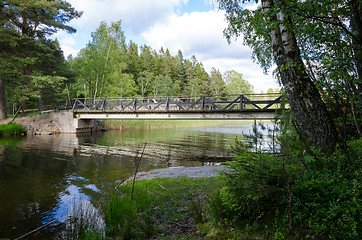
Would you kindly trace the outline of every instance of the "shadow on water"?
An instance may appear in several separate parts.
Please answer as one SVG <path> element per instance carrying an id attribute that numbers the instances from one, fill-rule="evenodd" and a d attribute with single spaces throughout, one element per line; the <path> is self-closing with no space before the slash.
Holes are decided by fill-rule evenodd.
<path id="1" fill-rule="evenodd" d="M 229 125 L 228 126 L 174 129 L 146 129 L 115 131 L 102 133 L 78 135 L 67 134 L 48 136 L 30 136 L 19 138 L 0 138 L 0 238 L 17 238 L 52 221 L 47 227 L 31 234 L 31 239 L 50 239 L 55 238 L 68 215 L 72 214 L 74 205 L 80 203 L 95 211 L 104 196 L 114 188 L 118 180 L 131 176 L 135 172 L 136 160 L 135 156 L 140 152 L 144 142 L 148 142 L 146 150 L 140 166 L 140 171 L 146 171 L 157 168 L 180 166 L 200 166 L 232 160 L 233 155 L 230 149 L 230 143 L 243 132 L 248 131 L 251 126 Z"/>

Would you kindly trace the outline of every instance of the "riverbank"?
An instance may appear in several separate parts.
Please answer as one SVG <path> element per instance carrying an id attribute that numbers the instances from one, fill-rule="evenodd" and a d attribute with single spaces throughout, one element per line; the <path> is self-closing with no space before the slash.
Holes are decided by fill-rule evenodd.
<path id="1" fill-rule="evenodd" d="M 61 236 L 65 238 L 82 239 L 153 239 L 228 239 L 236 236 L 241 237 L 241 233 L 232 229 L 222 229 L 212 223 L 214 214 L 220 214 L 217 200 L 214 196 L 222 186 L 218 174 L 228 168 L 220 166 L 186 167 L 174 167 L 154 170 L 137 174 L 137 180 L 133 183 L 133 178 L 129 178 L 126 184 L 121 185 L 101 207 L 104 221 L 101 228 L 97 227 L 95 219 L 98 219 L 98 215 L 91 211 L 84 209 L 68 220 L 72 223 L 72 228 L 62 232 Z"/>
<path id="2" fill-rule="evenodd" d="M 95 219 L 96 215 L 87 215 L 82 218 L 70 219 L 68 220 L 74 223 L 72 231 L 67 230 L 63 232 L 63 238 L 84 239 L 90 238 L 105 239 L 226 239 L 232 236 L 230 231 L 220 231 L 212 226 L 210 218 L 211 211 L 208 207 L 214 192 L 222 186 L 217 177 L 207 177 L 195 178 L 179 177 L 177 178 L 159 178 L 139 180 L 135 182 L 134 191 L 132 183 L 121 186 L 112 196 L 103 207 L 104 221 L 104 229 L 94 230 L 93 222 L 85 219 Z"/>
<path id="3" fill-rule="evenodd" d="M 27 135 L 50 135 L 64 133 L 76 133 L 76 128 L 72 129 L 72 124 L 74 124 L 73 118 L 71 113 L 66 116 L 61 113 L 53 113 L 49 114 L 35 116 L 15 118 L 14 121 L 10 118 L 0 121 L 0 124 L 7 124 L 10 122 L 12 122 L 19 124 L 25 127 Z M 102 131 L 106 130 L 102 121 L 100 120 L 96 120 L 93 127 L 92 131 Z"/>
<path id="4" fill-rule="evenodd" d="M 26 134 L 26 130 L 24 126 L 16 123 L 10 122 L 6 124 L 0 124 L 0 136 L 4 136 L 19 135 L 24 135 Z"/>
<path id="5" fill-rule="evenodd" d="M 98 119 L 95 124 L 95 131 L 115 130 L 132 129 L 159 129 L 174 128 L 197 127 L 201 127 L 206 126 L 211 127 L 222 126 L 220 125 L 230 124 L 230 120 L 219 120 L 215 121 L 213 120 L 205 121 L 183 120 L 107 120 L 103 121 Z M 35 116 L 15 118 L 13 122 L 25 126 L 27 135 L 46 135 L 59 134 L 63 132 L 61 128 L 54 117 L 56 115 L 54 113 L 48 114 Z M 235 124 L 239 123 L 246 124 L 251 121 L 246 120 L 236 120 L 232 122 Z M 12 121 L 12 118 L 7 118 L 7 119 L 0 121 L 0 124 L 7 124 Z"/>
<path id="6" fill-rule="evenodd" d="M 174 167 L 164 168 L 152 170 L 148 172 L 141 172 L 137 174 L 137 180 L 153 179 L 162 178 L 175 178 L 184 177 L 191 178 L 214 177 L 218 176 L 220 171 L 226 170 L 226 166 L 220 166 L 222 165 L 217 163 L 216 166 L 212 166 L 190 167 L 184 167 L 186 166 Z"/>

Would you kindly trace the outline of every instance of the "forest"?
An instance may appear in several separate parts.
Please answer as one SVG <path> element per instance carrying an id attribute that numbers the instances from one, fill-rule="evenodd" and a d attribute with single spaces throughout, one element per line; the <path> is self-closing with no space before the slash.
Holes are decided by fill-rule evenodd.
<path id="1" fill-rule="evenodd" d="M 242 73 L 231 70 L 222 75 L 217 69 L 212 68 L 209 74 L 205 69 L 202 63 L 197 60 L 196 55 L 187 60 L 179 49 L 177 56 L 171 56 L 170 51 L 163 48 L 156 50 L 147 45 L 139 46 L 132 41 L 126 42 L 126 37 L 122 29 L 121 21 L 111 23 L 101 22 L 97 29 L 91 34 L 89 43 L 81 50 L 77 56 L 68 56 L 66 60 L 57 40 L 52 40 L 51 35 L 60 30 L 64 30 L 70 33 L 77 31 L 65 24 L 72 19 L 81 17 L 82 13 L 77 11 L 65 1 L 39 1 L 35 4 L 30 1 L 2 1 L 0 8 L 2 14 L 0 34 L 1 59 L 0 78 L 2 118 L 21 109 L 24 117 L 27 109 L 41 109 L 45 106 L 65 105 L 70 103 L 72 98 L 90 98 L 97 99 L 105 97 L 190 96 L 235 94 L 244 93 L 252 93 L 253 86 L 243 79 Z"/>

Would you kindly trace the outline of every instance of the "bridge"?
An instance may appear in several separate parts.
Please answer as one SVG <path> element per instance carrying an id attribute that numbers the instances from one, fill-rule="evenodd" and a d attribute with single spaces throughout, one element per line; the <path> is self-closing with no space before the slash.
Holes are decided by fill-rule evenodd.
<path id="1" fill-rule="evenodd" d="M 94 99 L 75 99 L 72 110 L 76 118 L 81 119 L 175 119 L 255 119 L 273 119 L 275 114 L 275 110 L 280 108 L 280 105 L 282 96 L 279 94 L 247 94 L 249 95 L 213 96 L 189 97 L 170 97 L 138 98 L 104 98 L 94 102 Z"/>
<path id="2" fill-rule="evenodd" d="M 278 94 L 247 94 L 243 95 L 217 96 L 185 97 L 171 97 L 125 98 L 104 98 L 94 102 L 94 99 L 75 99 L 73 104 L 72 111 L 77 119 L 87 120 L 96 119 L 187 119 L 191 120 L 202 119 L 211 119 L 215 120 L 220 119 L 273 119 L 275 115 L 275 111 L 280 108 L 282 95 Z"/>
<path id="3" fill-rule="evenodd" d="M 91 131 L 95 128 L 96 120 L 111 119 L 154 119 L 158 120 L 165 119 L 207 120 L 234 119 L 240 120 L 253 119 L 269 120 L 274 118 L 277 110 L 282 108 L 282 94 L 244 94 L 240 95 L 220 96 L 184 97 L 157 97 L 135 98 L 105 98 L 101 99 L 81 98 L 73 99 L 72 104 L 71 111 L 63 112 L 55 120 L 62 129 L 63 132 L 78 132 Z"/>

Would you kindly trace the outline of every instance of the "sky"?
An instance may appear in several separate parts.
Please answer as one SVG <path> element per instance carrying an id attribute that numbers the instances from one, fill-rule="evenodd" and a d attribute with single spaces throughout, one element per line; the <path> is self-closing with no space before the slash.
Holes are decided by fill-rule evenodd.
<path id="1" fill-rule="evenodd" d="M 217 9 L 217 5 L 210 0 L 67 0 L 76 10 L 83 11 L 83 17 L 71 21 L 69 25 L 77 29 L 76 34 L 69 34 L 65 32 L 58 32 L 55 36 L 60 42 L 65 57 L 71 54 L 75 57 L 80 49 L 84 48 L 91 39 L 91 33 L 96 31 L 102 21 L 109 23 L 122 20 L 122 29 L 125 34 L 126 42 L 132 41 L 141 46 L 145 44 L 158 51 L 161 47 L 168 48 L 172 55 L 177 55 L 178 49 L 182 51 L 184 58 L 190 58 L 193 54 L 204 66 L 206 71 L 210 73 L 212 66 L 223 74 L 227 71 L 234 70 L 243 74 L 243 78 L 253 85 L 255 93 L 265 92 L 270 88 L 278 88 L 277 84 L 271 73 L 265 75 L 259 65 L 253 62 L 251 58 L 252 51 L 249 47 L 242 44 L 242 38 L 229 44 L 223 34 L 223 30 L 228 26 L 223 11 Z"/>

